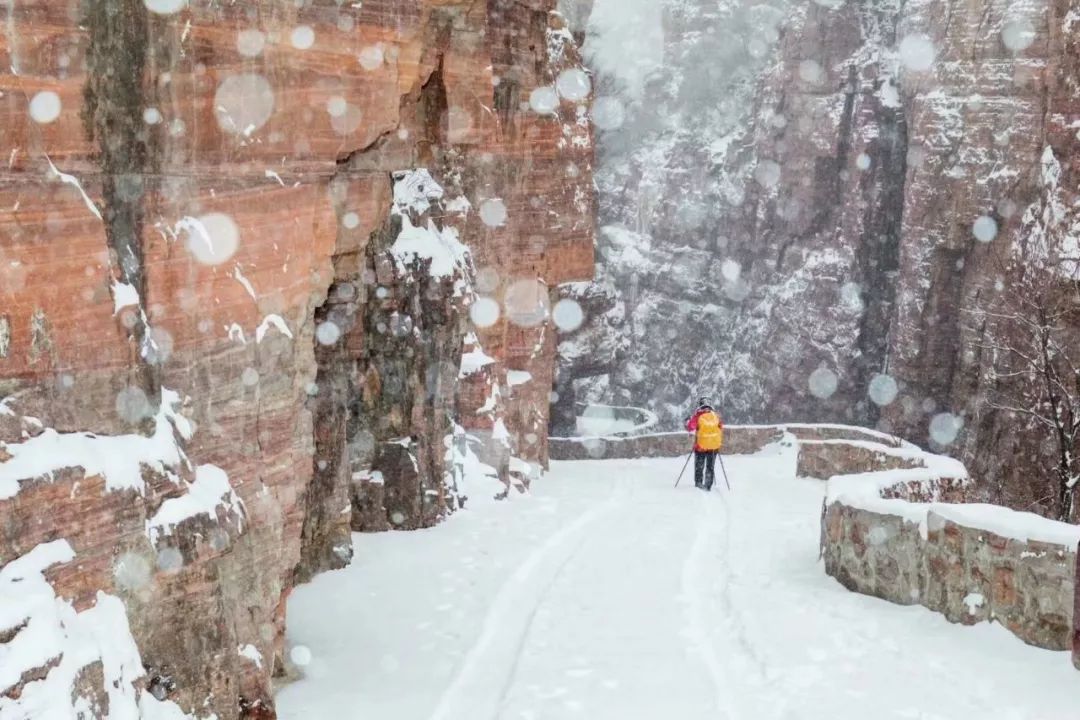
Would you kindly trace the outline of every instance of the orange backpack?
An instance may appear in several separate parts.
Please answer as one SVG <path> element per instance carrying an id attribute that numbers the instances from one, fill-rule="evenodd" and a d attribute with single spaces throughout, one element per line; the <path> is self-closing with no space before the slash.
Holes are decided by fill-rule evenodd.
<path id="1" fill-rule="evenodd" d="M 710 410 L 703 413 L 698 417 L 696 442 L 699 450 L 716 451 L 721 449 L 723 441 L 723 427 L 720 417 L 714 411 Z"/>

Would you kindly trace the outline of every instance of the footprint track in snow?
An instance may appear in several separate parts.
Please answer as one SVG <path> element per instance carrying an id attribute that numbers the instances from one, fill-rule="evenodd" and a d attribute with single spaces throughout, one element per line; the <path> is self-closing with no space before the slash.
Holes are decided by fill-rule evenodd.
<path id="1" fill-rule="evenodd" d="M 609 497 L 603 502 L 591 508 L 551 536 L 531 553 L 500 589 L 485 618 L 480 636 L 467 653 L 464 661 L 431 714 L 431 720 L 494 720 L 500 716 L 515 676 L 518 663 L 530 629 L 547 593 L 582 546 L 590 528 L 628 501 L 629 493 L 625 484 L 614 483 Z M 501 681 L 495 676 L 502 673 Z"/>

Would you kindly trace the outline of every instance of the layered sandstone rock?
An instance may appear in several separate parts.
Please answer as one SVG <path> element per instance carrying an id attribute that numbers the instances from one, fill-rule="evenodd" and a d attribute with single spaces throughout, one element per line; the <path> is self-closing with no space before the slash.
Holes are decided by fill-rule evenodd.
<path id="1" fill-rule="evenodd" d="M 0 535 L 0 565 L 60 538 L 70 543 L 41 561 L 49 587 L 83 613 L 104 602 L 98 591 L 121 599 L 146 673 L 127 672 L 123 682 L 198 716 L 272 717 L 271 673 L 283 667 L 283 609 L 292 583 L 349 561 L 349 530 L 430 525 L 459 504 L 446 459 L 474 270 L 492 268 L 483 291 L 497 299 L 517 279 L 545 289 L 590 276 L 592 258 L 591 133 L 581 102 L 566 101 L 544 116 L 530 110 L 528 96 L 577 63 L 576 49 L 549 2 L 381 0 L 344 5 L 123 3 L 15 5 L 0 49 L 10 73 L 0 76 L 5 166 L 0 181 Z M 507 368 L 531 372 L 531 381 L 506 392 L 502 407 L 514 452 L 538 464 L 546 461 L 547 404 L 555 349 L 546 314 L 522 332 L 504 317 L 480 332 L 498 384 L 505 385 Z M 396 201 L 400 185 L 424 173 L 428 208 Z M 27 667 L 18 687 L 0 689 L 14 703 L 53 666 Z M 476 210 L 494 198 L 506 207 L 506 221 L 488 228 Z M 105 698 L 103 687 L 92 664 L 83 673 L 87 698 Z M 451 272 L 441 272 L 433 247 L 455 251 Z M 12 642 L 20 628 L 3 628 L 0 640 Z M 366 481 L 379 476 L 385 483 L 376 494 Z"/>

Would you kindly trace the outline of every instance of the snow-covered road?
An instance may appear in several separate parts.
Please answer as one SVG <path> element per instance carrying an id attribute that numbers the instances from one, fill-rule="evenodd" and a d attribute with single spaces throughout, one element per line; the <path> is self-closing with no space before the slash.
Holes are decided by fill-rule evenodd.
<path id="1" fill-rule="evenodd" d="M 288 615 L 289 641 L 311 651 L 304 678 L 283 688 L 277 697 L 282 720 L 663 720 L 890 720 L 1075 720 L 1080 678 L 1065 655 L 1030 648 L 997 626 L 960 627 L 920 607 L 905 608 L 850 593 L 825 575 L 817 559 L 822 483 L 795 479 L 792 449 L 774 447 L 757 456 L 725 458 L 734 493 L 701 494 L 685 477 L 678 491 L 671 488 L 681 459 L 558 463 L 528 498 L 477 507 L 430 531 L 356 537 L 356 560 L 348 570 L 323 575 L 293 594 Z"/>

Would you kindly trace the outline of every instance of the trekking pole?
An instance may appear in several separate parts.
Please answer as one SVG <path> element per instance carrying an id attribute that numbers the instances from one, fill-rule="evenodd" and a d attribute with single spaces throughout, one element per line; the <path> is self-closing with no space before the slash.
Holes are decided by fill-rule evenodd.
<path id="1" fill-rule="evenodd" d="M 717 457 L 720 463 L 721 468 L 725 481 L 726 486 L 729 492 L 731 488 L 723 461 L 722 456 L 718 451 Z"/>
<path id="2" fill-rule="evenodd" d="M 688 455 L 688 456 L 683 468 L 679 475 L 677 480 L 675 484 L 675 488 L 677 488 L 685 471 L 688 466 L 690 460 L 693 455 L 693 451 Z"/>

